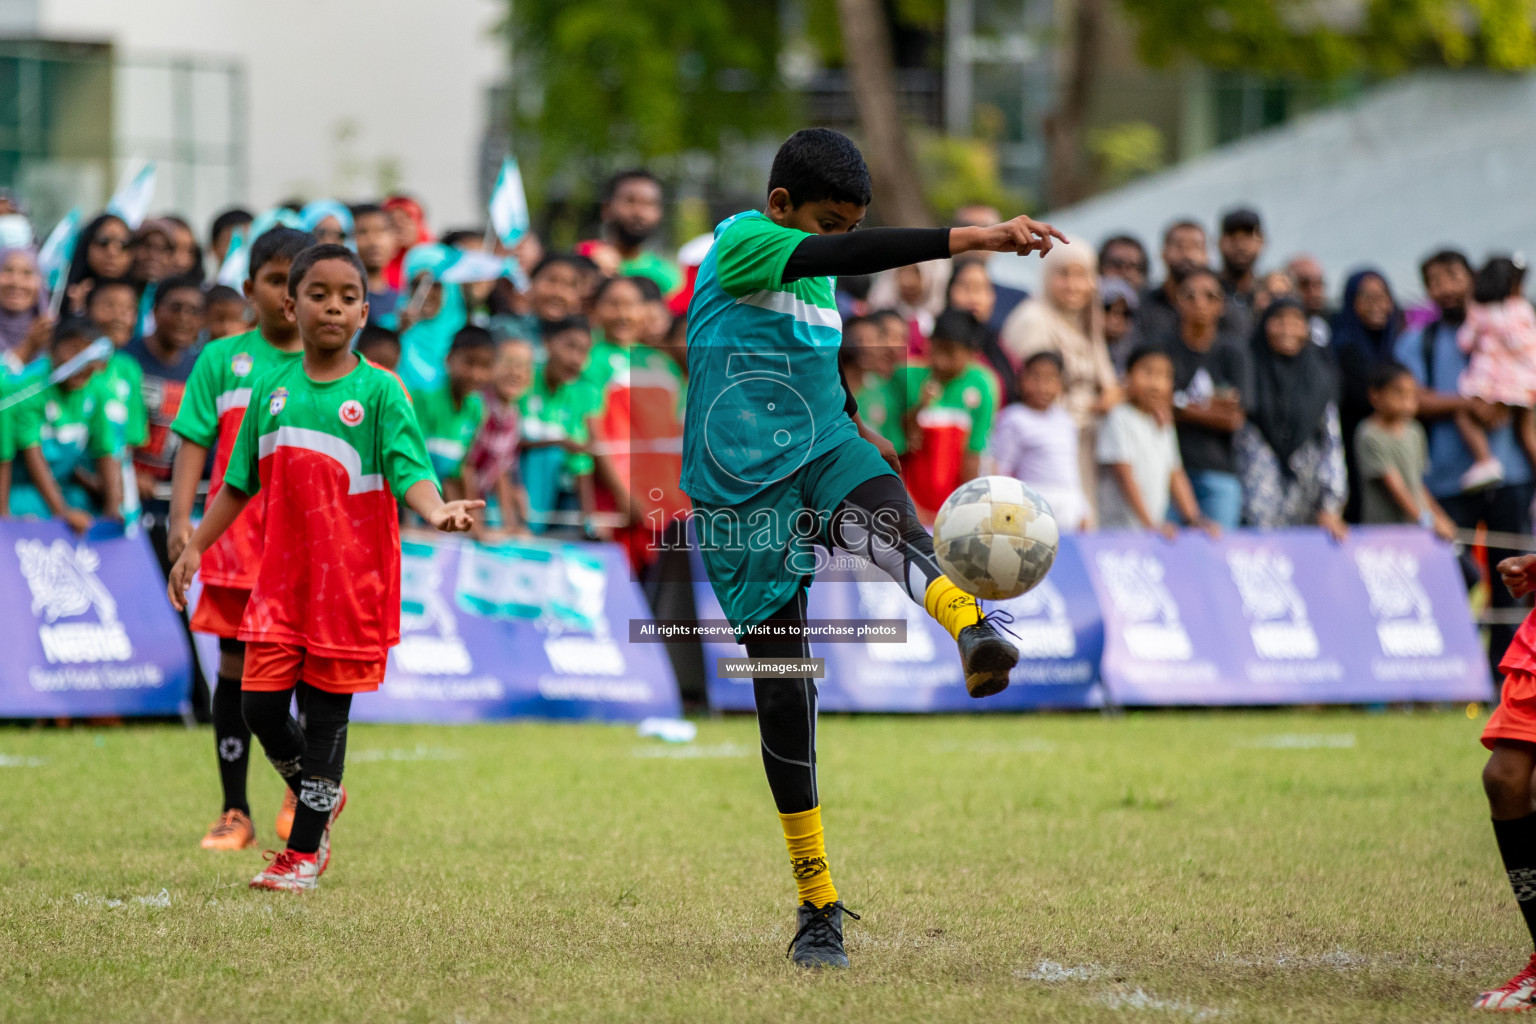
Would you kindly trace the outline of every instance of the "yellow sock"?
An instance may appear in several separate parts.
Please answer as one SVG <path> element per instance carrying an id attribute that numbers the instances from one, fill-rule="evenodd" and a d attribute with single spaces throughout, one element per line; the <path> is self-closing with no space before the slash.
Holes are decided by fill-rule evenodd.
<path id="1" fill-rule="evenodd" d="M 809 902 L 818 908 L 836 902 L 838 895 L 831 878 L 830 867 L 826 856 L 820 810 L 819 805 L 807 811 L 779 815 L 792 865 L 800 902 Z"/>
<path id="2" fill-rule="evenodd" d="M 981 619 L 980 611 L 975 598 L 962 590 L 946 577 L 941 575 L 932 581 L 925 591 L 924 608 L 955 640 L 963 628 L 976 624 Z"/>

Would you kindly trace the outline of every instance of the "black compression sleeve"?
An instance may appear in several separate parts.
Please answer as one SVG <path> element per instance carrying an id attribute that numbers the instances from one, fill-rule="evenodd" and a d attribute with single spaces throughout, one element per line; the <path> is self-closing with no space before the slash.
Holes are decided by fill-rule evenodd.
<path id="1" fill-rule="evenodd" d="M 840 378 L 845 395 L 845 402 L 844 409 L 845 413 L 851 417 L 856 416 L 858 412 L 858 405 L 844 373 L 841 367 L 839 367 Z"/>
<path id="2" fill-rule="evenodd" d="M 874 228 L 839 234 L 810 236 L 802 240 L 793 251 L 782 274 L 782 280 L 786 282 L 808 277 L 865 275 L 922 262 L 949 258 L 949 229 Z"/>

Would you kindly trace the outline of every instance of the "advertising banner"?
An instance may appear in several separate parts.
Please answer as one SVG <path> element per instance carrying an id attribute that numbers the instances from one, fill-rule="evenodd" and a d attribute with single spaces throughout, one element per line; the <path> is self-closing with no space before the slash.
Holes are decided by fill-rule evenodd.
<path id="1" fill-rule="evenodd" d="M 190 688 L 191 655 L 185 637 L 167 597 L 162 575 L 146 536 L 125 537 L 120 526 L 102 523 L 83 536 L 74 535 L 61 521 L 0 521 L 0 606 L 7 624 L 6 655 L 0 662 L 0 717 L 86 717 L 178 714 L 187 707 Z"/>

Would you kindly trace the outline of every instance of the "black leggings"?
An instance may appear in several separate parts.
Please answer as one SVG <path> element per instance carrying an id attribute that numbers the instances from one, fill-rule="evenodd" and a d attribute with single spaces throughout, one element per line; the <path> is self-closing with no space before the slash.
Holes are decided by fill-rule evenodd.
<path id="1" fill-rule="evenodd" d="M 825 542 L 870 560 L 905 589 L 911 599 L 921 605 L 929 584 L 942 574 L 933 552 L 931 538 L 918 520 L 909 496 L 897 477 L 885 473 L 855 487 L 840 504 L 830 520 Z M 755 677 L 753 685 L 765 769 L 778 811 L 785 814 L 803 812 L 819 805 L 816 771 L 817 690 L 811 677 Z M 750 640 L 744 645 L 750 658 L 810 658 L 809 643 L 799 637 L 787 640 Z M 806 620 L 806 591 L 802 589 L 765 621 L 803 626 Z"/>
<path id="2" fill-rule="evenodd" d="M 243 691 L 243 708 L 245 720 L 264 748 L 267 758 L 299 799 L 288 846 L 298 852 L 315 853 L 332 810 L 338 801 L 343 771 L 351 695 L 326 692 L 301 681 L 290 691 Z M 300 721 L 289 715 L 289 701 L 296 698 L 300 712 Z"/>

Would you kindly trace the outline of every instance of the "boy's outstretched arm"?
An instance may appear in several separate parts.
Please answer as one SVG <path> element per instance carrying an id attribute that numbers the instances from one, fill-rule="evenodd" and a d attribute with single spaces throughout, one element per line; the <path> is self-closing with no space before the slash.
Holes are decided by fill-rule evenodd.
<path id="1" fill-rule="evenodd" d="M 1027 253 L 1039 252 L 1042 256 L 1052 248 L 1055 240 L 1068 241 L 1056 228 L 1022 216 L 987 228 L 972 227 L 927 229 L 907 228 L 874 228 L 836 234 L 812 235 L 801 240 L 786 263 L 781 278 L 785 282 L 807 277 L 865 275 L 932 260 L 940 260 L 971 251 Z"/>
<path id="2" fill-rule="evenodd" d="M 484 500 L 458 500 L 445 503 L 434 481 L 422 480 L 410 486 L 405 493 L 405 501 L 408 506 L 436 529 L 443 532 L 467 532 L 475 526 L 472 512 L 485 506 Z"/>
<path id="3" fill-rule="evenodd" d="M 249 495 L 226 482 L 206 510 L 204 517 L 173 566 L 168 577 L 168 593 L 173 607 L 180 613 L 187 605 L 186 594 L 199 567 L 201 556 L 233 523 L 251 500 Z"/>

